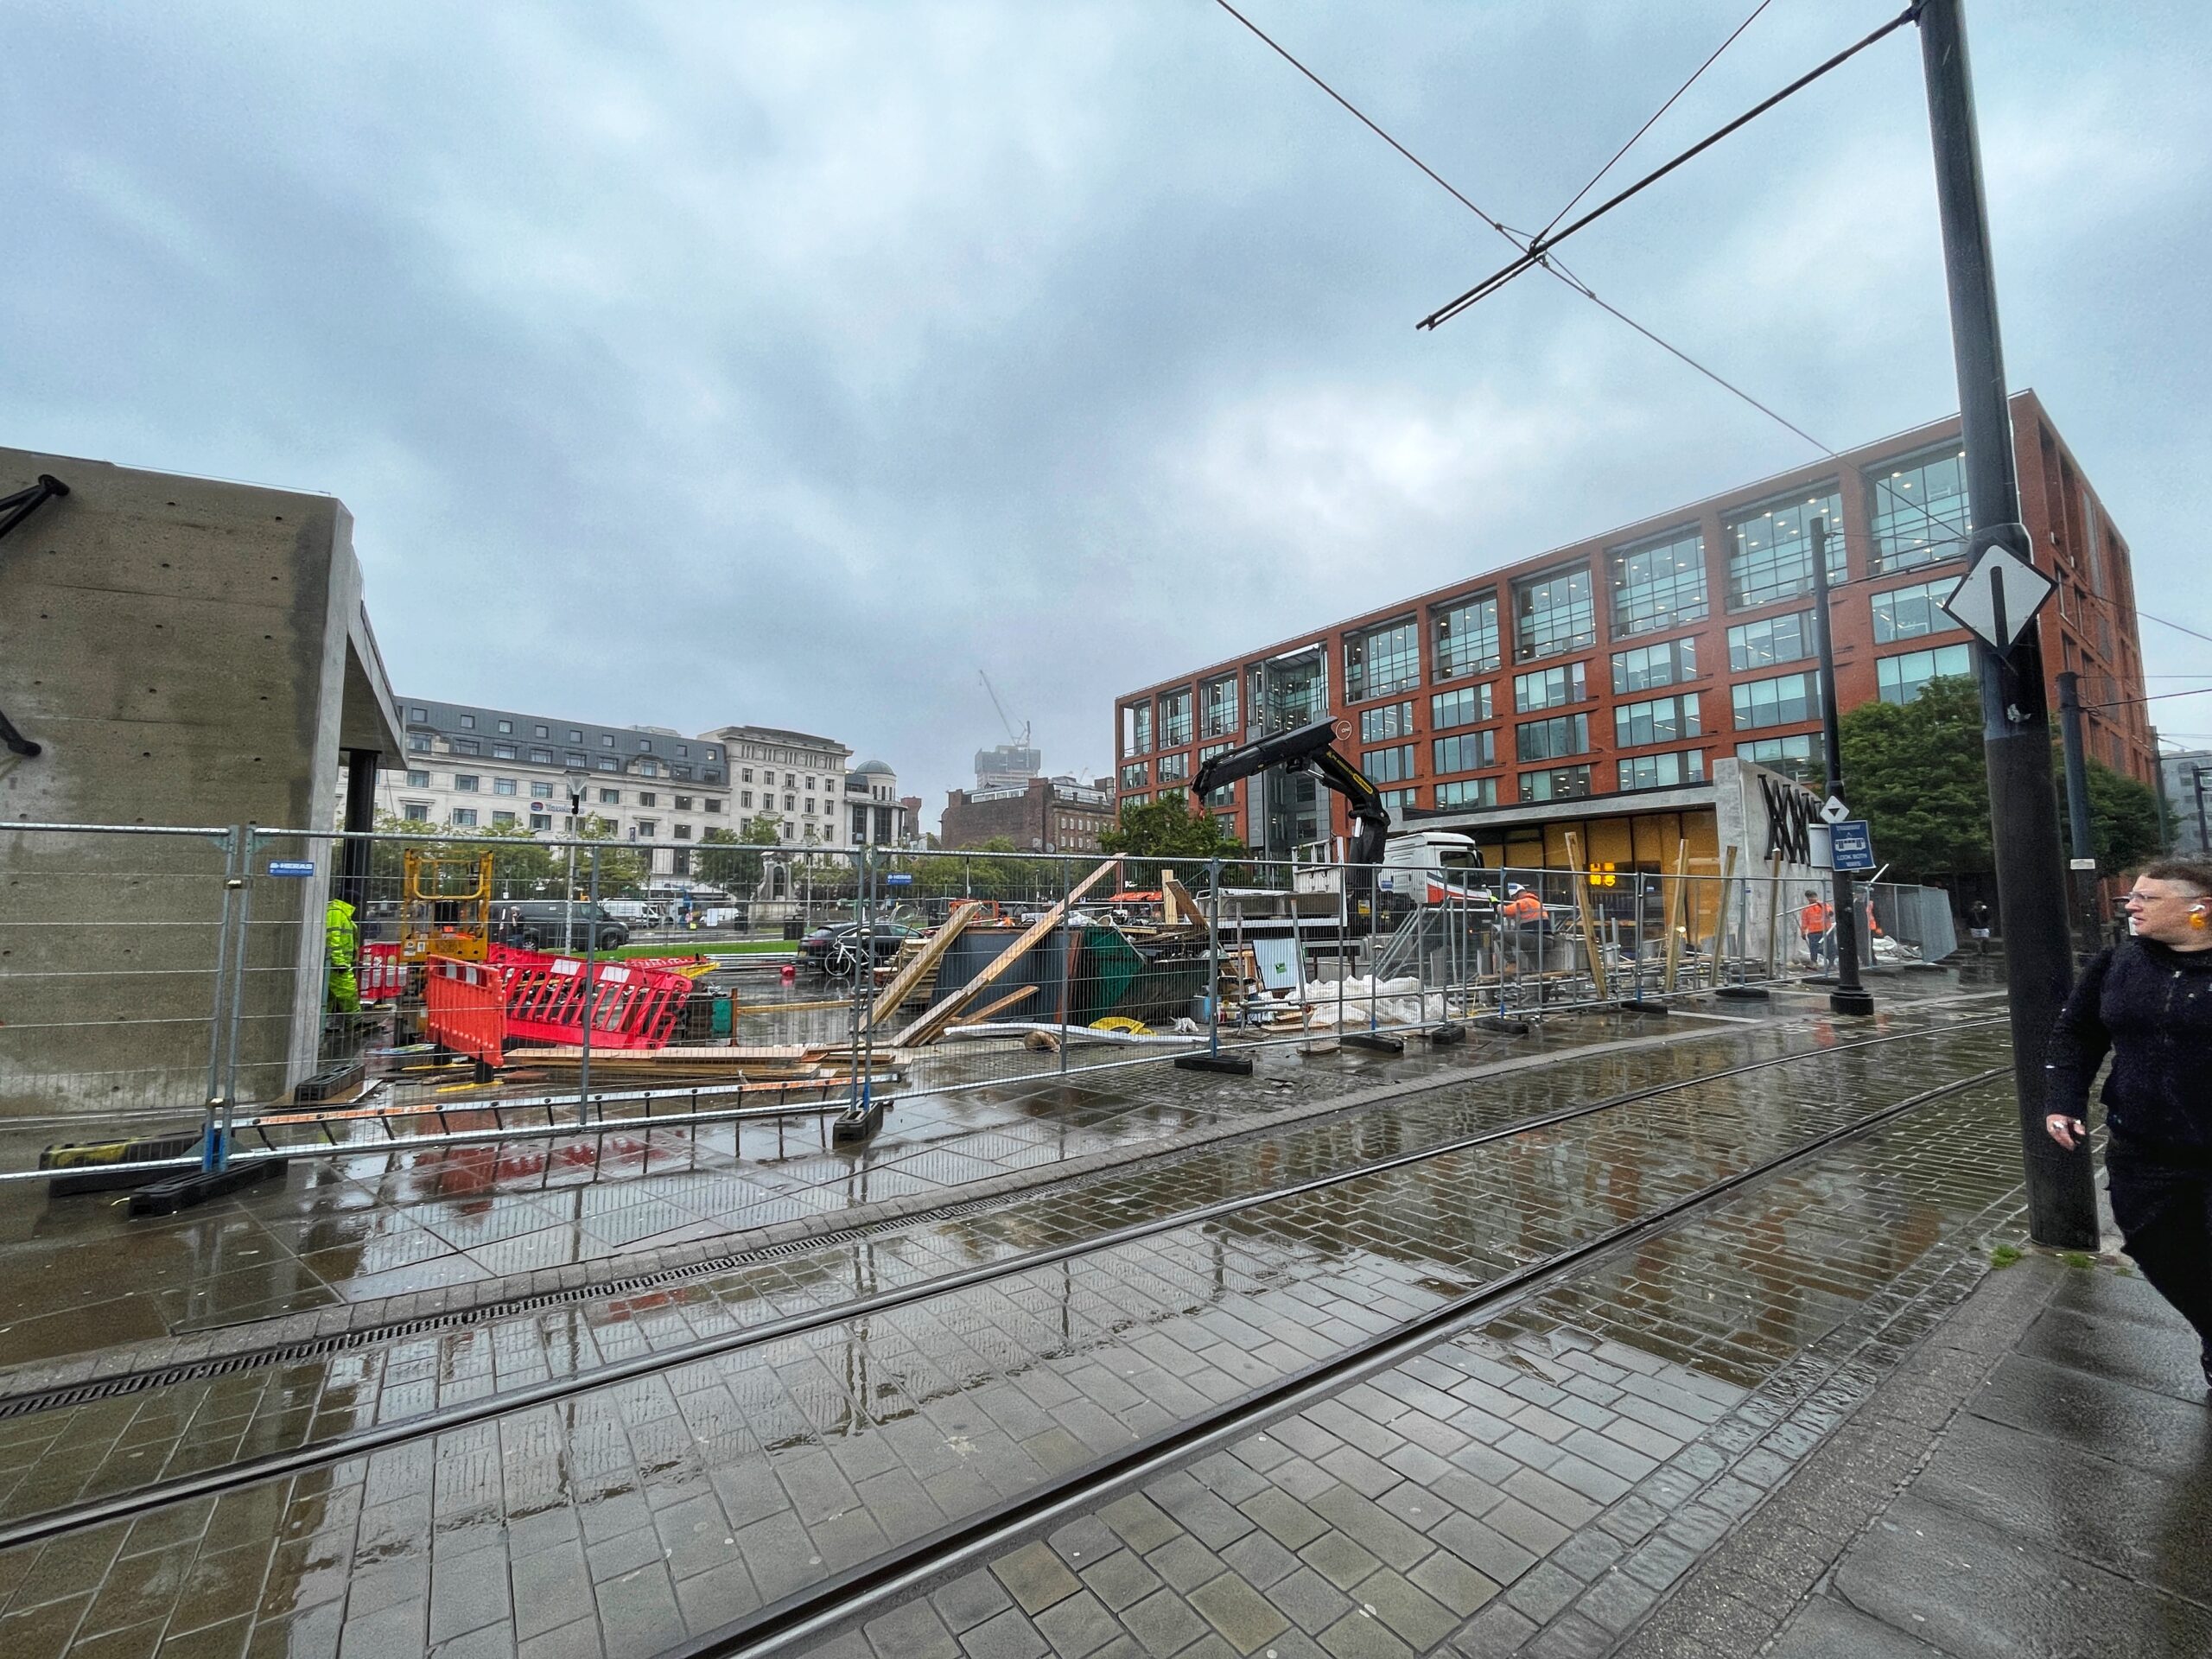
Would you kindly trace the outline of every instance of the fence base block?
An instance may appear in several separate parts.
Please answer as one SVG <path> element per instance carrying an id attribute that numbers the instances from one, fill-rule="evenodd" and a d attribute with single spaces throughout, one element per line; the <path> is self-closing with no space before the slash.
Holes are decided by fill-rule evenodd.
<path id="1" fill-rule="evenodd" d="M 1671 1012 L 1666 1004 L 1637 998 L 1624 1000 L 1618 1005 L 1621 1010 L 1644 1015 L 1666 1016 Z"/>
<path id="2" fill-rule="evenodd" d="M 1402 1054 L 1406 1051 L 1402 1038 L 1377 1033 L 1351 1033 L 1342 1035 L 1341 1041 L 1344 1046 L 1382 1053 Z"/>
<path id="3" fill-rule="evenodd" d="M 1455 1022 L 1447 1022 L 1427 1031 L 1424 1034 L 1433 1045 L 1447 1045 L 1465 1042 L 1466 1039 L 1467 1027 Z"/>
<path id="4" fill-rule="evenodd" d="M 284 1160 L 261 1160 L 219 1170 L 191 1172 L 142 1187 L 131 1195 L 127 1213 L 132 1217 L 169 1215 L 268 1179 L 283 1178 L 286 1166 Z"/>
<path id="5" fill-rule="evenodd" d="M 1725 985 L 1717 988 L 1714 994 L 1719 998 L 1735 1001 L 1770 1000 L 1770 993 L 1763 987 L 1743 985 Z"/>
<path id="6" fill-rule="evenodd" d="M 1497 1015 L 1479 1017 L 1474 1023 L 1478 1029 L 1487 1032 L 1510 1035 L 1527 1035 L 1533 1029 L 1528 1021 Z"/>
<path id="7" fill-rule="evenodd" d="M 866 1141 L 879 1131 L 882 1123 L 885 1107 L 881 1099 L 873 1099 L 864 1110 L 849 1110 L 834 1120 L 831 1126 L 832 1145 L 850 1144 Z"/>
<path id="8" fill-rule="evenodd" d="M 1177 1055 L 1172 1063 L 1177 1069 L 1237 1076 L 1252 1076 L 1255 1068 L 1250 1057 L 1243 1055 L 1206 1053 Z"/>

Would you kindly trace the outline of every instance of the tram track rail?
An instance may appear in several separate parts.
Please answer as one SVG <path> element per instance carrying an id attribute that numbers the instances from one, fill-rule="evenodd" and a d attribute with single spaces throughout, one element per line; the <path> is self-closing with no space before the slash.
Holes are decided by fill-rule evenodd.
<path id="1" fill-rule="evenodd" d="M 1583 1268 L 1697 1218 L 1741 1191 L 1808 1161 L 1839 1146 L 1872 1134 L 1933 1102 L 2010 1076 L 2010 1066 L 1996 1066 L 1926 1089 L 1673 1200 L 1652 1213 L 1618 1225 L 1513 1271 L 1326 1359 L 1041 1484 L 987 1515 L 953 1523 L 779 1600 L 734 1623 L 667 1651 L 662 1659 L 771 1659 L 860 1624 L 907 1596 L 922 1593 L 989 1558 L 1379 1372 L 1421 1355 L 1478 1316 L 1542 1292 Z"/>
<path id="2" fill-rule="evenodd" d="M 69 1503 L 0 1525 L 0 1550 L 45 1541 L 165 1507 L 312 1471 L 833 1325 L 856 1320 L 1284 1201 L 1744 1075 L 2004 1023 L 1994 1015 L 1768 1057 L 1616 1094 L 1286 1184 L 1149 1218 L 864 1296 L 837 1301 L 538 1382 L 92 1499 Z M 1948 1083 L 1821 1135 L 1758 1166 L 1734 1173 L 1656 1213 L 1662 1221 L 1849 1136 L 1869 1131 L 1913 1107 L 1999 1075 L 1995 1070 Z M 1654 1218 L 1644 1218 L 1496 1280 L 1446 1306 L 1478 1309 L 1548 1271 L 1573 1264 L 1627 1236 L 1640 1236 Z M 1386 1332 L 1297 1376 L 1312 1377 L 1398 1337 Z M 131 1389 L 130 1376 L 107 1380 L 114 1393 L 162 1386 L 158 1373 Z M 926 1212 L 898 1222 L 902 1229 L 929 1219 Z M 835 1243 L 825 1236 L 806 1243 L 813 1249 Z M 1427 1329 L 1441 1313 L 1414 1322 Z"/>
<path id="3" fill-rule="evenodd" d="M 1254 1120 L 1218 1141 L 1173 1148 L 1019 1189 L 964 1199 L 955 1198 L 920 1209 L 733 1249 L 714 1256 L 553 1288 L 518 1293 L 461 1307 L 365 1323 L 338 1332 L 276 1338 L 205 1354 L 10 1391 L 0 1387 L 0 1421 L 284 1365 L 302 1363 L 551 1310 L 661 1292 L 755 1265 L 862 1243 L 932 1224 L 968 1219 L 1125 1178 L 1137 1162 L 1160 1158 L 1170 1164 L 1210 1154 L 1235 1141 L 1302 1130 L 1338 1116 L 1373 1109 L 1373 1106 L 1468 1086 L 1480 1079 L 1441 1077 L 1421 1080 L 1387 1103 L 1356 1101 L 1338 1104 L 1319 1117 L 1294 1122 Z M 1563 1109 L 1571 1116 L 1622 1105 L 1744 1072 L 1794 1064 L 1856 1048 L 1918 1039 L 2002 1022 L 2002 1015 L 1965 1018 L 1881 1036 L 1764 1058 L 1671 1082 L 1646 1085 Z M 1510 1133 L 1566 1119 L 1545 1115 L 1499 1127 Z M 251 1326 L 211 1327 L 236 1332 Z"/>

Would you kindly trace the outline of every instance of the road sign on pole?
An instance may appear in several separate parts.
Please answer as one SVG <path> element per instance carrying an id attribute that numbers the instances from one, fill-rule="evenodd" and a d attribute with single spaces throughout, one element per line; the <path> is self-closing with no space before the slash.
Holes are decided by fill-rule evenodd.
<path id="1" fill-rule="evenodd" d="M 1830 794 L 1820 810 L 1821 817 L 1832 825 L 1839 824 L 1849 818 L 1849 809 L 1837 795 Z"/>
<path id="2" fill-rule="evenodd" d="M 1872 846 L 1870 828 L 1866 821 L 1847 819 L 1834 823 L 1830 836 L 1833 867 L 1840 871 L 1872 871 L 1878 868 Z"/>
<path id="3" fill-rule="evenodd" d="M 1986 546 L 1953 593 L 1940 604 L 1943 610 L 1996 653 L 2005 654 L 2028 627 L 2056 588 L 2053 580 L 2001 546 Z"/>

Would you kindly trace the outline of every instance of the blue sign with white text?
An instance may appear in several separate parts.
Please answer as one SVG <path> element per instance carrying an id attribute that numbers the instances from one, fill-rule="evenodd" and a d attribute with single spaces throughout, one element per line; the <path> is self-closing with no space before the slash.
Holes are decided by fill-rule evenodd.
<path id="1" fill-rule="evenodd" d="M 911 874 L 888 874 L 884 878 L 886 885 L 904 886 L 912 884 L 913 878 Z"/>
<path id="2" fill-rule="evenodd" d="M 270 876 L 297 878 L 312 877 L 316 868 L 311 861 L 295 861 L 276 860 L 268 864 L 268 873 Z"/>
<path id="3" fill-rule="evenodd" d="M 1878 867 L 1872 845 L 1870 827 L 1866 820 L 1844 820 L 1833 825 L 1830 837 L 1834 868 L 1840 870 L 1859 872 L 1873 870 Z"/>

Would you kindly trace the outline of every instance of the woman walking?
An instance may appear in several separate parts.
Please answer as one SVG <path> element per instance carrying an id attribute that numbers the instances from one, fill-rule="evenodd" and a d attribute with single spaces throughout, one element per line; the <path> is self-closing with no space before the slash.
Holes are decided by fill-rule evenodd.
<path id="1" fill-rule="evenodd" d="M 2088 1089 L 2107 1052 L 2113 1062 L 2100 1097 L 2107 1107 L 2108 1191 L 2125 1248 L 2150 1283 L 2189 1320 L 2202 1344 L 2204 1380 L 2212 1388 L 2212 865 L 2171 859 L 2145 866 L 2125 902 L 2131 937 L 2099 955 L 2082 975 L 2060 1017 L 2047 1058 L 2046 1132 L 2069 1150 L 2085 1140 Z"/>

